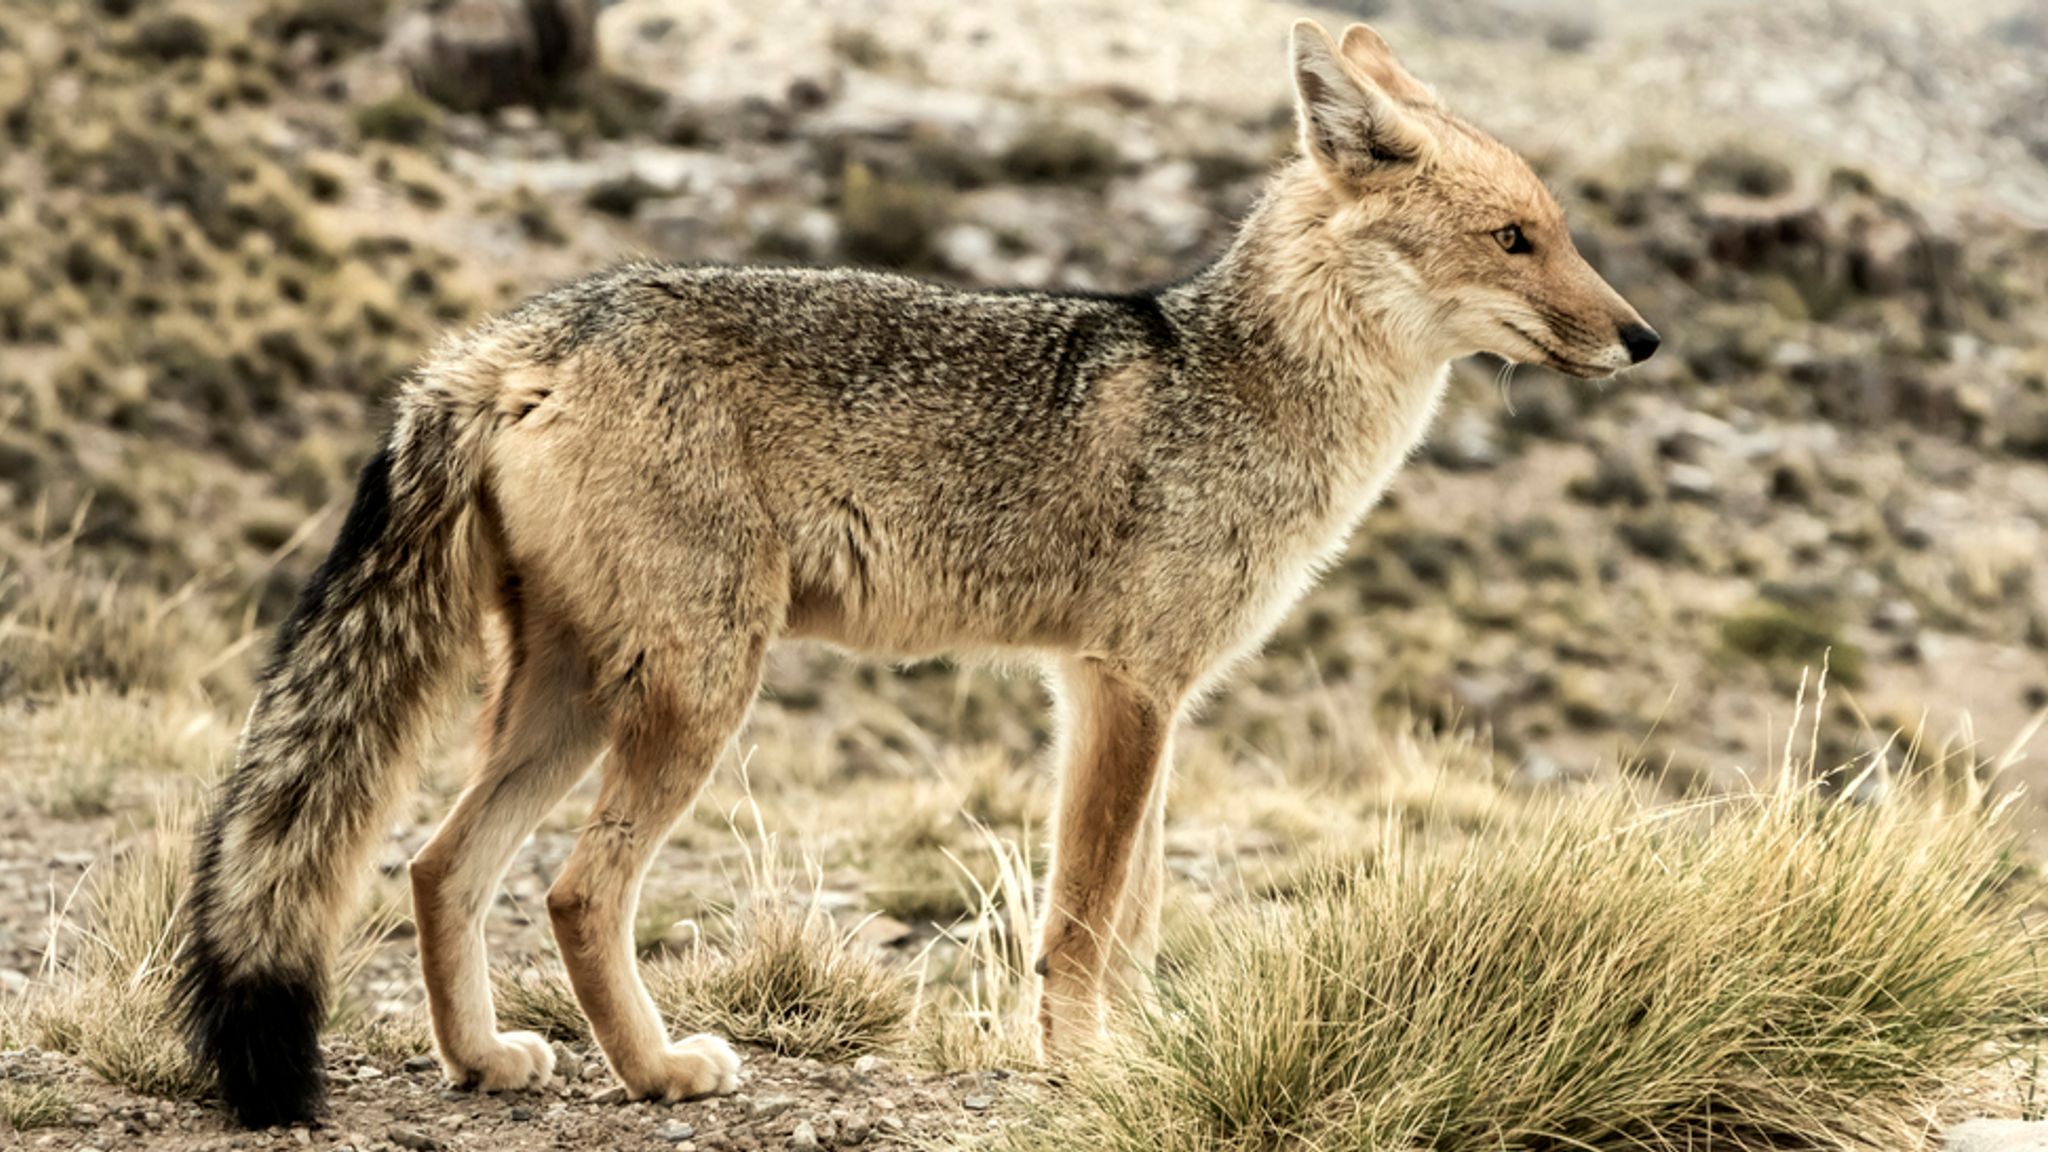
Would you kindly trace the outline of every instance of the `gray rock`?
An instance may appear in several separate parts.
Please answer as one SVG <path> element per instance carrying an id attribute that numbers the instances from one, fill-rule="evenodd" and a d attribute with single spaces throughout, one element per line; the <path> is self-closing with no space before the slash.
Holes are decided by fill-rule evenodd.
<path id="1" fill-rule="evenodd" d="M 970 1111 L 985 1111 L 991 1108 L 994 1102 L 993 1097 L 981 1094 L 967 1095 L 962 1102 L 963 1106 Z"/>
<path id="2" fill-rule="evenodd" d="M 657 1138 L 669 1143 L 681 1143 L 694 1138 L 695 1130 L 691 1124 L 671 1120 L 660 1125 L 655 1132 Z"/>
<path id="3" fill-rule="evenodd" d="M 787 1147 L 793 1152 L 815 1152 L 820 1146 L 819 1138 L 813 1125 L 808 1121 L 800 1121 L 793 1130 L 787 1142 Z"/>
<path id="4" fill-rule="evenodd" d="M 395 1127 L 387 1131 L 386 1137 L 391 1143 L 411 1152 L 436 1152 L 443 1147 L 441 1143 L 430 1136 L 416 1129 L 401 1127 Z"/>
<path id="5" fill-rule="evenodd" d="M 1979 1119 L 1952 1126 L 1944 1135 L 1944 1152 L 2048 1152 L 2048 1122 Z"/>
<path id="6" fill-rule="evenodd" d="M 796 1105 L 796 1101 L 793 1097 L 780 1095 L 757 1098 L 748 1104 L 748 1117 L 752 1120 L 762 1120 L 771 1119 L 788 1111 Z"/>
<path id="7" fill-rule="evenodd" d="M 1666 482 L 1671 495 L 1675 498 L 1710 504 L 1717 498 L 1719 486 L 1713 474 L 1704 467 L 1692 464 L 1674 464 L 1666 471 Z"/>
<path id="8" fill-rule="evenodd" d="M 411 1073 L 418 1073 L 431 1072 L 437 1068 L 438 1062 L 433 1056 L 421 1055 L 407 1059 L 402 1066 L 404 1070 Z"/>

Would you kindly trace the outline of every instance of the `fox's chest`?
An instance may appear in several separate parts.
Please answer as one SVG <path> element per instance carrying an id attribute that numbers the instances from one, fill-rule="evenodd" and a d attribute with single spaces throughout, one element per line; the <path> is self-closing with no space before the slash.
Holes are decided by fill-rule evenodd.
<path id="1" fill-rule="evenodd" d="M 1335 444 L 1321 457 L 1291 461 L 1293 472 L 1277 472 L 1270 488 L 1256 504 L 1264 513 L 1232 527 L 1231 536 L 1244 553 L 1239 568 L 1244 577 L 1220 600 L 1234 609 L 1228 660 L 1256 650 L 1306 592 L 1343 553 L 1355 528 L 1380 500 L 1403 465 L 1422 442 L 1441 402 L 1448 367 L 1419 382 L 1379 412 L 1364 434 Z"/>

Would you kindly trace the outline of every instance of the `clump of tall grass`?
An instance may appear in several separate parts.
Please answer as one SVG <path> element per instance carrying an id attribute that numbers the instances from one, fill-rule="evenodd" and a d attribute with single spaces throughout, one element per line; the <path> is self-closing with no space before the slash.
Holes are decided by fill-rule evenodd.
<path id="1" fill-rule="evenodd" d="M 849 1058 L 897 1044 L 912 1010 L 912 990 L 904 976 L 885 967 L 863 946 L 835 926 L 826 912 L 814 906 L 796 907 L 779 900 L 760 900 L 732 914 L 726 944 L 704 946 L 688 955 L 653 959 L 643 964 L 643 976 L 662 1015 L 676 1032 L 711 1030 L 737 1043 L 758 1045 L 788 1055 L 828 1060 Z M 551 964 L 517 973 L 499 972 L 495 980 L 497 1013 L 504 1026 L 535 1031 L 554 1039 L 580 1042 L 590 1040 L 588 1024 L 559 968 Z"/>
<path id="2" fill-rule="evenodd" d="M 94 866 L 73 897 L 53 914 L 52 939 L 75 941 L 61 958 L 54 942 L 40 976 L 0 1030 L 76 1059 L 106 1079 L 142 1094 L 170 1099 L 194 1099 L 211 1089 L 211 1075 L 193 1064 L 173 1024 L 170 991 L 180 901 L 189 869 L 189 850 L 196 812 L 191 802 L 174 798 L 157 814 L 157 821 L 116 859 Z M 394 905 L 378 902 L 361 919 L 337 966 L 336 985 L 347 988 L 398 916 Z"/>
<path id="3" fill-rule="evenodd" d="M 1073 1069 L 1069 1088 L 1002 1137 L 1009 1152 L 1078 1147 L 1117 1150 L 1313 1148 L 1335 1152 L 1420 1149 L 1835 1149 L 1920 1146 L 1940 1099 L 2011 1061 L 2048 1006 L 2039 928 L 2023 919 L 2013 844 L 1998 811 L 1931 803 L 1905 792 L 1878 806 L 1833 802 L 1789 774 L 1772 790 L 1651 810 L 1615 792 L 1581 793 L 1544 813 L 1449 842 L 1391 826 L 1369 861 L 1329 862 L 1279 900 L 1226 907 L 1162 978 L 1156 1005 L 1131 1012 L 1105 1052 Z"/>
<path id="4" fill-rule="evenodd" d="M 977 897 L 973 917 L 943 929 L 939 938 L 953 945 L 950 965 L 935 964 L 935 946 L 927 948 L 919 959 L 918 1003 L 914 1018 L 915 1054 L 925 1066 L 945 1072 L 1030 1065 L 1035 1059 L 1034 1039 L 1037 1032 L 1030 972 L 1039 913 L 1029 829 L 1020 840 L 1007 837 L 978 820 L 972 821 L 988 857 L 994 861 L 993 879 L 985 881 L 949 851 L 947 856 Z"/>
<path id="5" fill-rule="evenodd" d="M 0 1130 L 20 1133 L 69 1123 L 74 1107 L 71 1096 L 55 1084 L 0 1083 Z"/>
<path id="6" fill-rule="evenodd" d="M 106 1079 L 144 1094 L 175 1099 L 197 1098 L 208 1086 L 208 1080 L 190 1061 L 169 1022 L 167 966 L 172 948 L 172 926 L 187 867 L 188 813 L 174 813 L 121 858 L 88 875 L 78 896 L 81 905 L 75 917 L 67 907 L 56 916 L 52 935 L 76 934 L 77 942 L 68 961 L 60 966 L 53 953 L 46 965 L 50 979 L 36 986 L 22 1008 L 27 1031 L 39 1045 L 73 1056 Z"/>

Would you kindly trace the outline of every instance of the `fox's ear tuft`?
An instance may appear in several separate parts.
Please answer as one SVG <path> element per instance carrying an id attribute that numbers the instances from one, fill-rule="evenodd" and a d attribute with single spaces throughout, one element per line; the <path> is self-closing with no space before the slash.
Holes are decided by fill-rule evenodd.
<path id="1" fill-rule="evenodd" d="M 1433 90 L 1413 76 L 1398 60 L 1386 39 L 1374 29 L 1362 23 L 1355 23 L 1346 28 L 1340 43 L 1339 52 L 1343 59 L 1397 100 L 1409 104 L 1436 106 L 1438 102 Z"/>
<path id="2" fill-rule="evenodd" d="M 1426 158 L 1434 142 L 1425 129 L 1382 87 L 1347 64 L 1326 31 L 1316 22 L 1302 19 L 1293 26 L 1291 54 L 1303 151 L 1331 178 L 1358 188 L 1409 170 Z"/>

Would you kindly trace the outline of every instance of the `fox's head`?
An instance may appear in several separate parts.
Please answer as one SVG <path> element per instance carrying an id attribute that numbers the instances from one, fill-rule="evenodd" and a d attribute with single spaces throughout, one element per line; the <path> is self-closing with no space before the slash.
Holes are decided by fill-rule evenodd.
<path id="1" fill-rule="evenodd" d="M 1384 38 L 1364 24 L 1351 25 L 1338 44 L 1316 22 L 1303 20 L 1293 28 L 1291 55 L 1302 150 L 1316 179 L 1309 182 L 1302 231 L 1292 239 L 1314 250 L 1298 254 L 1338 279 L 1348 299 L 1370 302 L 1449 358 L 1485 351 L 1514 362 L 1539 363 L 1581 378 L 1604 377 L 1648 358 L 1660 344 L 1657 333 L 1577 252 L 1558 204 L 1524 160 L 1494 138 L 1451 114 L 1398 62 Z"/>

